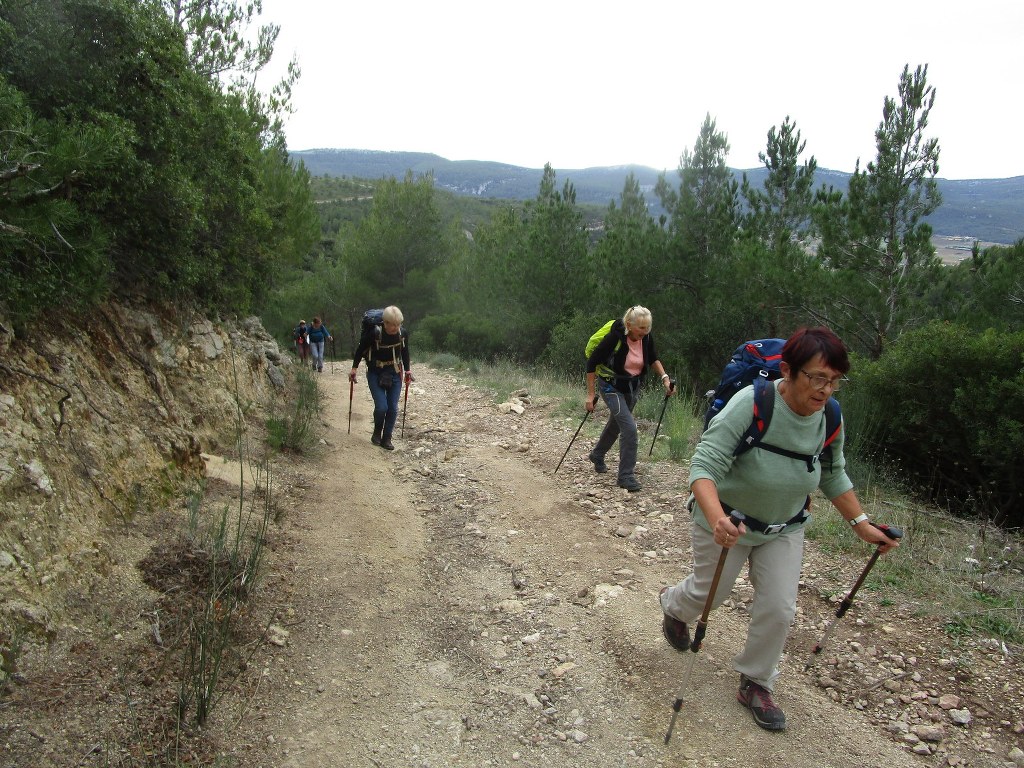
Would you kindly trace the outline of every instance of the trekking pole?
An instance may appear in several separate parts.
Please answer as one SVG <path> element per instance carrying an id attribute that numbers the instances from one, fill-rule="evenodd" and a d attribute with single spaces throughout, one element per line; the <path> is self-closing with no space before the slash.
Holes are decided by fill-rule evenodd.
<path id="1" fill-rule="evenodd" d="M 406 378 L 405 386 L 405 390 L 403 403 L 402 422 L 401 431 L 400 435 L 404 438 L 404 430 L 407 406 L 408 395 L 409 391 L 409 385 L 410 383 L 408 378 Z"/>
<path id="2" fill-rule="evenodd" d="M 591 412 L 592 411 L 585 411 L 585 414 L 578 427 L 565 452 L 556 466 L 553 474 L 557 472 L 569 451 L 571 447 Z M 595 396 L 593 402 L 596 406 L 597 396 Z"/>
<path id="3" fill-rule="evenodd" d="M 331 339 L 331 358 L 332 356 L 331 365 L 331 370 L 332 376 L 335 371 L 336 353 L 335 339 Z"/>
<path id="4" fill-rule="evenodd" d="M 851 590 L 841 602 L 836 611 L 835 615 L 828 625 L 821 639 L 813 648 L 811 656 L 805 666 L 805 672 L 811 669 L 827 642 L 834 627 L 851 606 L 855 595 L 878 559 L 881 552 L 880 548 L 876 548 Z M 899 541 L 903 535 L 902 529 L 873 522 L 870 523 L 891 539 Z"/>
<path id="5" fill-rule="evenodd" d="M 352 406 L 354 391 L 354 380 L 350 378 L 350 400 L 348 414 L 348 434 L 351 434 Z"/>
<path id="6" fill-rule="evenodd" d="M 674 391 L 677 382 L 673 379 L 670 379 L 670 387 L 664 398 L 663 406 L 657 424 L 649 453 L 649 457 L 652 455 L 662 420 L 664 416 L 669 398 Z"/>
<path id="7" fill-rule="evenodd" d="M 707 623 L 724 565 L 728 554 L 729 548 L 723 545 L 702 614 L 696 626 L 693 639 L 689 646 L 692 653 L 688 667 L 678 694 L 672 706 L 673 712 L 668 730 L 664 738 L 664 743 L 668 745 L 677 718 L 682 706 L 684 694 L 692 674 L 695 658 L 706 632 Z M 733 509 L 729 516 L 731 522 L 737 526 L 745 520 L 744 514 Z"/>

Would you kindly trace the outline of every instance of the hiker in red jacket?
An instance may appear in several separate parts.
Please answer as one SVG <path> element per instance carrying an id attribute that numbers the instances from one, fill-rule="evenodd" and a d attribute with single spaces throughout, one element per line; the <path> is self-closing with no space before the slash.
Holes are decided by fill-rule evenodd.
<path id="1" fill-rule="evenodd" d="M 299 325 L 293 330 L 293 340 L 296 346 L 296 350 L 301 362 L 304 366 L 308 362 L 309 348 L 308 330 L 306 325 L 305 320 L 300 320 Z"/>

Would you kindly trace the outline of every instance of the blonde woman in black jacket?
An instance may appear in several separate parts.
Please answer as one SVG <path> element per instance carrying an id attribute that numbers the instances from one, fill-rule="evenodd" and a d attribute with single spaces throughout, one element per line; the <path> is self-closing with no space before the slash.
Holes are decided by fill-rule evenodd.
<path id="1" fill-rule="evenodd" d="M 353 355 L 353 362 L 349 377 L 355 383 L 360 360 L 365 358 L 367 363 L 367 381 L 374 404 L 374 430 L 370 442 L 386 450 L 394 450 L 392 435 L 397 418 L 399 402 L 403 379 L 407 384 L 415 379 L 411 373 L 407 333 L 403 325 L 404 317 L 398 306 L 388 306 L 383 311 L 381 325 L 364 329 Z"/>
<path id="2" fill-rule="evenodd" d="M 637 425 L 632 413 L 636 403 L 639 388 L 648 370 L 652 369 L 659 376 L 667 394 L 672 394 L 673 384 L 657 355 L 651 331 L 652 317 L 650 310 L 638 305 L 627 310 L 621 320 L 615 322 L 607 334 L 589 356 L 586 367 L 587 395 L 585 407 L 588 412 L 593 412 L 597 393 L 603 398 L 610 411 L 610 417 L 596 445 L 588 457 L 598 473 L 607 472 L 605 456 L 618 438 L 619 458 L 617 485 L 632 493 L 642 489 L 635 476 L 638 442 Z"/>

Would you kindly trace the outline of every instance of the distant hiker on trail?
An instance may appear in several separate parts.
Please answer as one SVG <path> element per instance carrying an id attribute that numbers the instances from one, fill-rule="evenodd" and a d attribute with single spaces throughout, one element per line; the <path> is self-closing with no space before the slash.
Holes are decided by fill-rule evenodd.
<path id="1" fill-rule="evenodd" d="M 665 637 L 679 651 L 689 650 L 689 627 L 701 615 L 723 547 L 727 552 L 712 608 L 725 601 L 744 563 L 748 563 L 754 594 L 745 646 L 733 660 L 733 667 L 741 675 L 737 699 L 749 709 L 757 725 L 768 730 L 784 730 L 786 723 L 784 712 L 773 701 L 772 694 L 784 645 L 796 610 L 804 540 L 804 524 L 809 520 L 810 494 L 819 488 L 861 539 L 885 552 L 899 544 L 869 522 L 861 507 L 845 469 L 843 449 L 845 428 L 841 424 L 829 451 L 825 451 L 825 405 L 851 367 L 843 341 L 826 327 L 798 329 L 783 345 L 779 367 L 782 377 L 766 385 L 774 389 L 774 407 L 762 442 L 736 456 L 737 449 L 754 418 L 755 386 L 740 389 L 711 421 L 695 451 L 690 470 L 693 572 L 675 586 L 663 588 L 659 596 Z M 727 515 L 735 509 L 746 518 L 736 527 Z"/>
<path id="2" fill-rule="evenodd" d="M 304 320 L 300 320 L 299 325 L 293 330 L 293 339 L 296 346 L 297 353 L 303 365 L 307 364 L 309 352 L 309 346 L 308 329 Z"/>
<path id="3" fill-rule="evenodd" d="M 634 306 L 627 310 L 622 319 L 606 324 L 607 332 L 589 355 L 586 364 L 587 396 L 585 407 L 588 412 L 593 412 L 595 405 L 595 387 L 609 408 L 610 416 L 596 445 L 588 456 L 598 474 L 606 472 L 605 456 L 618 438 L 620 443 L 617 485 L 632 493 L 642 489 L 635 476 L 638 442 L 637 425 L 632 413 L 637 401 L 639 387 L 649 367 L 659 375 L 667 394 L 671 394 L 674 386 L 657 355 L 651 331 L 652 317 L 650 310 L 642 306 Z"/>
<path id="4" fill-rule="evenodd" d="M 371 442 L 386 450 L 394 450 L 392 436 L 398 413 L 398 405 L 402 389 L 403 371 L 406 385 L 415 379 L 411 373 L 407 333 L 402 324 L 405 317 L 397 306 L 389 306 L 384 309 L 368 311 L 364 316 L 360 340 L 353 354 L 353 364 L 349 375 L 350 381 L 355 382 L 360 360 L 365 357 L 367 362 L 367 382 L 374 404 L 374 429 Z"/>
<path id="5" fill-rule="evenodd" d="M 321 373 L 323 369 L 325 341 L 334 339 L 327 329 L 322 323 L 319 316 L 313 318 L 312 325 L 308 330 L 309 345 L 312 353 L 313 361 L 313 369 Z"/>

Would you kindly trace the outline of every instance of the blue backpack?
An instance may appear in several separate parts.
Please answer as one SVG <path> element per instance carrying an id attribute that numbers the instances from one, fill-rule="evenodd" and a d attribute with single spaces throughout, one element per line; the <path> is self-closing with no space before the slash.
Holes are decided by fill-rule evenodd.
<path id="1" fill-rule="evenodd" d="M 818 456 L 797 453 L 761 441 L 770 423 L 774 407 L 775 389 L 771 382 L 781 377 L 780 363 L 785 339 L 771 338 L 744 342 L 736 348 L 724 369 L 718 386 L 707 393 L 710 404 L 705 415 L 704 424 L 705 430 L 713 417 L 719 413 L 734 394 L 749 385 L 754 384 L 754 400 L 752 421 L 732 454 L 738 456 L 755 447 L 806 462 L 809 472 L 813 471 L 815 462 L 822 456 L 831 461 L 831 445 L 842 428 L 841 407 L 834 397 L 829 397 L 825 407 L 826 437 L 822 453 Z"/>

